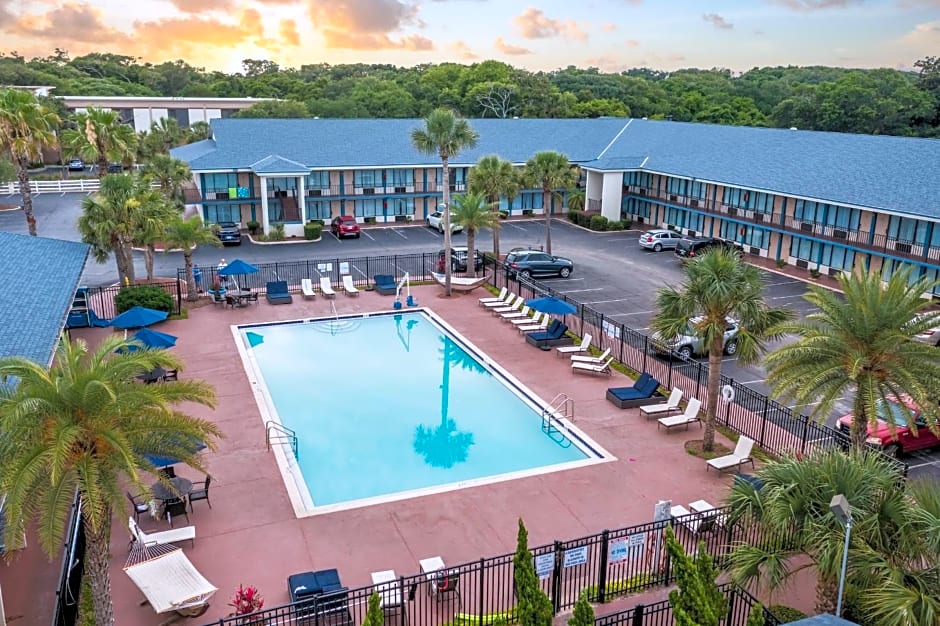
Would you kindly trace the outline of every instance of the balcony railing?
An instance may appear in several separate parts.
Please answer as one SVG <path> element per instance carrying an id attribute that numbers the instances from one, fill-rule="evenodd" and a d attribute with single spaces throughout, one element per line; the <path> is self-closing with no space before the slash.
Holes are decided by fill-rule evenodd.
<path id="1" fill-rule="evenodd" d="M 940 247 L 927 245 L 923 243 L 891 237 L 884 234 L 799 219 L 779 213 L 768 213 L 700 198 L 692 198 L 676 194 L 664 193 L 655 189 L 632 186 L 625 186 L 624 192 L 633 196 L 693 209 L 708 214 L 730 217 L 744 223 L 752 223 L 766 228 L 846 245 L 859 249 L 882 253 L 890 256 L 914 260 L 936 262 L 940 261 Z"/>

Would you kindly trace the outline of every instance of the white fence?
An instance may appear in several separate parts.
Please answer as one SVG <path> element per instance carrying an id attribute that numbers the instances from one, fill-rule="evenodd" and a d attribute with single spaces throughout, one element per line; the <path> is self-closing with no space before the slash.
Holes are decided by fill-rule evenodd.
<path id="1" fill-rule="evenodd" d="M 54 193 L 92 193 L 98 191 L 100 187 L 100 180 L 96 178 L 92 179 L 84 179 L 46 180 L 30 181 L 30 187 L 33 194 Z M 14 195 L 20 193 L 20 187 L 18 182 L 7 182 L 5 183 L 0 183 L 0 195 Z M 152 187 L 158 187 L 158 183 L 153 183 Z"/>

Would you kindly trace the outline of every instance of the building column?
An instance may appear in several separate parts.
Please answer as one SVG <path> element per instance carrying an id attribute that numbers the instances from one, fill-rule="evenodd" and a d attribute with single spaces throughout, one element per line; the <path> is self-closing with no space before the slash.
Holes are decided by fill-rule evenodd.
<path id="1" fill-rule="evenodd" d="M 306 215 L 305 202 L 306 195 L 305 184 L 305 175 L 297 176 L 298 182 L 297 181 L 298 197 L 298 206 L 300 213 L 300 219 L 301 223 L 306 223 L 307 219 Z"/>
<path id="2" fill-rule="evenodd" d="M 623 185 L 623 172 L 604 172 L 602 176 L 601 215 L 612 221 L 620 220 L 621 214 L 621 205 Z"/>
<path id="3" fill-rule="evenodd" d="M 261 221 L 263 233 L 268 234 L 270 226 L 269 221 L 268 205 L 267 186 L 267 181 L 265 176 L 259 176 L 260 180 L 262 217 Z"/>

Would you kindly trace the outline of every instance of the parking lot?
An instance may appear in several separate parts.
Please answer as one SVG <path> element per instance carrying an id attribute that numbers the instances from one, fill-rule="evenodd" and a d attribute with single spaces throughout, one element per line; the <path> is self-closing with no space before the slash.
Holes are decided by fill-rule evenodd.
<path id="1" fill-rule="evenodd" d="M 658 253 L 641 249 L 637 243 L 638 231 L 595 233 L 574 226 L 559 218 L 552 225 L 553 252 L 574 261 L 575 270 L 570 278 L 543 279 L 553 288 L 627 326 L 646 333 L 655 310 L 656 291 L 665 285 L 678 285 L 683 277 L 682 268 L 671 250 Z M 360 239 L 339 240 L 326 230 L 320 242 L 283 245 L 256 245 L 244 238 L 241 246 L 224 248 L 200 247 L 193 255 L 197 265 L 215 265 L 223 258 L 230 260 L 237 258 L 256 263 L 310 259 L 375 256 L 438 251 L 444 243 L 441 234 L 418 223 L 363 229 Z M 78 240 L 76 226 L 82 195 L 71 194 L 63 196 L 42 195 L 35 200 L 40 235 Z M 766 300 L 773 305 L 789 307 L 802 316 L 812 311 L 802 296 L 806 291 L 806 282 L 765 270 Z M 499 246 L 503 252 L 518 246 L 542 247 L 545 240 L 544 221 L 538 219 L 502 222 Z M 766 395 L 765 372 L 760 363 L 742 367 L 735 357 L 724 357 L 722 372 Z M 931 475 L 940 481 L 940 450 L 929 453 L 917 452 L 903 459 L 911 466 L 912 475 Z M 113 260 L 101 265 L 90 259 L 83 280 L 89 285 L 113 284 L 116 278 Z M 157 254 L 155 268 L 157 275 L 174 276 L 183 259 L 179 253 Z M 26 223 L 20 211 L 0 213 L 0 231 L 26 232 Z M 838 416 L 851 411 L 851 398 L 842 398 L 827 423 L 832 426 Z M 492 234 L 486 231 L 477 235 L 476 247 L 481 250 L 492 250 Z M 453 245 L 467 245 L 465 233 L 453 235 Z M 142 257 L 138 255 L 137 272 L 143 273 Z"/>

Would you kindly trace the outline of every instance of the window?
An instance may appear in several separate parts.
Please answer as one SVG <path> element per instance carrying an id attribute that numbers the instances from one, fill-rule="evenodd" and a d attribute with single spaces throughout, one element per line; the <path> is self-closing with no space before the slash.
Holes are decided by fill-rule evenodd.
<path id="1" fill-rule="evenodd" d="M 321 189 L 328 188 L 330 184 L 330 180 L 329 171 L 313 171 L 306 176 L 305 181 L 305 185 L 307 189 Z"/>
<path id="2" fill-rule="evenodd" d="M 791 238 L 790 255 L 798 259 L 845 271 L 853 271 L 855 259 L 855 252 L 844 247 L 814 241 L 800 237 Z"/>
<path id="3" fill-rule="evenodd" d="M 172 108 L 167 111 L 169 119 L 172 119 L 176 121 L 180 127 L 184 128 L 188 127 L 190 123 L 189 110 L 185 108 Z"/>
<path id="4" fill-rule="evenodd" d="M 887 234 L 888 238 L 903 242 L 922 244 L 926 242 L 928 229 L 928 223 L 910 218 L 905 218 L 897 216 L 891 216 L 888 227 Z"/>
<path id="5" fill-rule="evenodd" d="M 411 169 L 393 169 L 386 171 L 386 180 L 390 181 L 389 185 L 396 187 L 409 187 L 414 185 L 414 171 Z"/>
<path id="6" fill-rule="evenodd" d="M 204 192 L 217 192 L 221 191 L 228 192 L 229 188 L 238 187 L 237 174 L 233 173 L 225 173 L 203 174 L 204 188 Z"/>
<path id="7" fill-rule="evenodd" d="M 241 205 L 225 204 L 217 205 L 205 205 L 204 210 L 205 222 L 210 223 L 231 222 L 242 223 L 242 207 L 245 206 L 245 216 L 250 216 L 250 210 L 248 205 Z"/>
<path id="8" fill-rule="evenodd" d="M 384 216 L 383 208 L 384 209 L 382 200 L 374 199 L 369 199 L 365 200 L 355 200 L 355 213 L 356 217 L 369 217 Z"/>
<path id="9" fill-rule="evenodd" d="M 354 173 L 354 186 L 357 188 L 373 188 L 383 186 L 383 170 L 378 169 L 376 170 L 356 170 Z"/>
<path id="10" fill-rule="evenodd" d="M 747 246 L 764 249 L 768 248 L 770 232 L 765 229 L 728 221 L 721 224 L 719 235 L 722 238 L 735 241 Z"/>
<path id="11" fill-rule="evenodd" d="M 272 192 L 282 192 L 288 190 L 297 190 L 297 177 L 278 177 L 276 178 L 266 178 L 267 191 Z M 268 193 L 269 196 L 278 194 Z"/>
<path id="12" fill-rule="evenodd" d="M 387 215 L 412 215 L 413 217 L 415 211 L 413 198 L 395 198 L 387 201 Z"/>
<path id="13" fill-rule="evenodd" d="M 306 220 L 329 220 L 331 216 L 331 207 L 329 201 L 310 201 L 308 200 L 305 205 L 306 209 Z"/>
<path id="14" fill-rule="evenodd" d="M 830 210 L 830 217 L 829 221 L 836 229 L 850 231 L 858 231 L 860 224 L 860 210 L 837 206 L 832 206 Z"/>
<path id="15" fill-rule="evenodd" d="M 644 221 L 649 221 L 651 214 L 651 206 L 649 201 L 644 200 L 640 200 L 635 197 L 628 197 L 621 198 L 621 211 L 626 214 L 644 218 Z"/>

